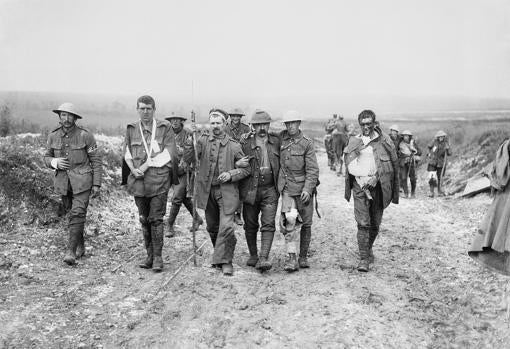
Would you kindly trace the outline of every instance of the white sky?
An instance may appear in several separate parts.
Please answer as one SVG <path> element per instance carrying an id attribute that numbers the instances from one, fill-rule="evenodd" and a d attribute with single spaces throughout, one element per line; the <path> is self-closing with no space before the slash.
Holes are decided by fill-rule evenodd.
<path id="1" fill-rule="evenodd" d="M 281 98 L 359 96 L 437 96 L 510 97 L 510 1 L 503 0 L 345 1 L 296 1 L 184 0 L 180 1 L 0 0 L 0 90 L 56 91 L 125 94 L 156 93 L 178 101 L 189 101 L 193 79 L 195 101 L 202 102 L 232 100 L 247 103 Z"/>

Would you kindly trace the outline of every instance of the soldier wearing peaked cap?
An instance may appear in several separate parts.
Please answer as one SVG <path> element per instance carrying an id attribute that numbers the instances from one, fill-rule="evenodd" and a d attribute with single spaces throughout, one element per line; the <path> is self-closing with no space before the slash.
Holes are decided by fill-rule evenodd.
<path id="1" fill-rule="evenodd" d="M 156 119 L 154 115 L 156 107 L 154 99 L 150 96 L 145 95 L 137 98 L 137 109 L 139 120 L 127 125 L 124 154 L 124 158 L 130 170 L 127 182 L 128 191 L 133 197 L 138 210 L 147 256 L 143 262 L 139 264 L 139 267 L 159 272 L 163 269 L 162 251 L 163 247 L 163 218 L 166 212 L 167 199 L 170 186 L 179 184 L 177 174 L 178 158 L 176 151 L 175 140 L 172 136 L 169 121 Z"/>
<path id="2" fill-rule="evenodd" d="M 250 121 L 256 133 L 242 142 L 242 150 L 249 158 L 249 167 L 251 175 L 240 181 L 240 197 L 243 202 L 243 212 L 245 235 L 250 255 L 246 264 L 262 271 L 271 269 L 272 265 L 268 259 L 276 228 L 275 223 L 279 195 L 277 186 L 280 167 L 279 159 L 280 147 L 280 141 L 277 135 L 269 134 L 269 127 L 272 120 L 267 112 L 256 109 Z M 260 226 L 261 246 L 259 254 L 257 247 L 257 234 Z"/>
<path id="3" fill-rule="evenodd" d="M 90 197 L 94 197 L 98 195 L 102 177 L 102 162 L 93 134 L 76 124 L 77 119 L 83 118 L 72 103 L 64 103 L 58 108 L 52 111 L 59 116 L 61 126 L 50 133 L 48 137 L 44 161 L 48 167 L 55 169 L 54 184 L 55 192 L 61 195 L 64 208 L 69 212 L 68 235 L 68 251 L 63 261 L 72 266 L 76 263 L 76 258 L 81 258 L 84 254 L 84 226 Z"/>
<path id="4" fill-rule="evenodd" d="M 242 117 L 246 115 L 241 108 L 234 108 L 228 113 L 229 119 L 226 124 L 225 131 L 228 135 L 236 141 L 239 142 L 243 134 L 249 133 L 251 131 L 250 127 L 246 124 L 241 122 Z M 235 223 L 238 225 L 243 225 L 243 222 L 241 218 L 242 208 L 242 201 L 239 207 L 235 213 Z"/>
<path id="5" fill-rule="evenodd" d="M 164 119 L 169 120 L 170 126 L 169 133 L 174 140 L 176 145 L 177 154 L 179 183 L 174 185 L 170 211 L 168 221 L 168 230 L 167 237 L 173 237 L 175 234 L 175 222 L 180 209 L 183 204 L 192 216 L 194 212 L 193 203 L 191 197 L 187 193 L 189 179 L 193 176 L 193 172 L 189 165 L 183 159 L 183 154 L 186 140 L 191 137 L 192 131 L 184 127 L 184 123 L 187 119 L 180 115 L 172 114 L 172 115 Z M 196 219 L 193 223 L 193 229 L 197 230 L 203 223 L 203 219 L 196 213 Z"/>

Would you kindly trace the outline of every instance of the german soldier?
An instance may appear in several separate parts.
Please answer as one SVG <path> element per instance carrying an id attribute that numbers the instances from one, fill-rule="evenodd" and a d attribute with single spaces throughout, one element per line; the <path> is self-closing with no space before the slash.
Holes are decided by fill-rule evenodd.
<path id="1" fill-rule="evenodd" d="M 203 134 L 198 141 L 196 146 L 197 157 L 199 161 L 199 171 L 195 180 L 197 208 L 205 209 L 206 224 L 214 249 L 212 260 L 213 267 L 221 267 L 224 275 L 233 275 L 232 261 L 236 242 L 234 223 L 234 212 L 239 206 L 239 192 L 237 182 L 241 179 L 249 175 L 249 170 L 245 168 L 235 168 L 236 161 L 243 159 L 244 155 L 239 143 L 225 133 L 226 122 L 228 114 L 220 109 L 212 109 L 209 114 L 209 121 L 211 128 L 210 134 Z M 186 143 L 184 158 L 188 162 L 193 162 L 195 151 L 189 139 Z M 193 131 L 197 128 L 193 124 Z"/>
<path id="2" fill-rule="evenodd" d="M 241 108 L 234 108 L 228 114 L 229 118 L 226 125 L 225 130 L 226 134 L 227 134 L 236 141 L 239 142 L 242 135 L 251 132 L 251 128 L 246 124 L 240 121 L 245 114 Z M 242 200 L 239 207 L 236 210 L 234 218 L 237 225 L 243 225 L 243 222 L 241 218 L 242 208 Z"/>
<path id="3" fill-rule="evenodd" d="M 421 151 L 414 139 L 410 130 L 404 130 L 402 133 L 402 140 L 399 144 L 399 148 L 397 150 L 399 160 L 400 172 L 400 183 L 406 198 L 408 197 L 414 198 L 416 189 L 416 167 L 421 155 Z M 411 188 L 411 192 L 409 197 L 408 181 L 408 177 L 410 180 Z"/>
<path id="4" fill-rule="evenodd" d="M 268 133 L 270 124 L 272 121 L 270 116 L 266 111 L 258 110 L 252 116 L 251 123 L 255 131 L 255 135 L 250 137 L 243 142 L 242 148 L 244 153 L 248 156 L 251 175 L 240 182 L 240 197 L 243 202 L 243 213 L 245 234 L 250 256 L 247 262 L 247 266 L 253 266 L 257 269 L 262 271 L 271 269 L 272 266 L 268 259 L 274 236 L 275 229 L 275 218 L 277 210 L 279 196 L 277 187 L 280 165 L 279 161 L 280 145 L 279 137 Z M 257 248 L 257 233 L 259 229 L 259 214 L 260 216 L 261 247 L 259 255 Z"/>
<path id="5" fill-rule="evenodd" d="M 444 193 L 441 188 L 442 176 L 446 167 L 446 157 L 451 155 L 450 145 L 447 139 L 447 134 L 441 130 L 436 133 L 433 141 L 428 144 L 428 163 L 427 170 L 429 173 L 429 182 L 430 192 L 429 197 L 434 197 L 434 188 L 438 186 L 438 196 L 444 196 Z"/>
<path id="6" fill-rule="evenodd" d="M 346 174 L 345 197 L 348 202 L 351 196 L 351 191 L 354 198 L 354 213 L 358 228 L 357 236 L 360 260 L 357 269 L 363 272 L 369 271 L 369 263 L 373 263 L 373 255 L 372 248 L 379 231 L 384 209 L 392 202 L 397 204 L 399 200 L 399 172 L 398 159 L 392 139 L 383 133 L 380 128 L 376 126 L 376 116 L 372 110 L 363 110 L 357 118 L 361 128 L 362 134 L 350 138 L 349 143 L 345 151 L 345 162 L 348 175 Z"/>
<path id="7" fill-rule="evenodd" d="M 140 120 L 127 125 L 124 157 L 130 171 L 127 181 L 128 192 L 133 196 L 138 210 L 147 257 L 138 267 L 160 272 L 163 268 L 162 250 L 163 246 L 163 218 L 166 212 L 167 199 L 169 189 L 172 184 L 178 184 L 177 167 L 177 156 L 174 142 L 169 121 L 156 119 L 154 115 L 156 108 L 154 99 L 150 96 L 145 95 L 138 98 L 137 103 L 137 110 Z"/>
<path id="8" fill-rule="evenodd" d="M 74 105 L 70 103 L 64 103 L 52 112 L 59 115 L 61 126 L 50 133 L 48 137 L 44 161 L 47 166 L 55 169 L 54 184 L 55 192 L 60 195 L 65 209 L 69 210 L 68 237 L 68 251 L 64 259 L 65 264 L 72 265 L 76 264 L 76 258 L 81 258 L 84 254 L 84 226 L 90 197 L 98 196 L 102 177 L 102 162 L 93 134 L 76 124 L 77 119 L 83 118 L 77 111 Z"/>
<path id="9" fill-rule="evenodd" d="M 282 195 L 281 217 L 280 224 L 285 236 L 285 243 L 288 256 L 284 268 L 288 272 L 296 271 L 299 267 L 304 268 L 309 268 L 307 256 L 311 238 L 311 229 L 313 214 L 313 197 L 318 183 L 319 171 L 314 146 L 312 139 L 304 135 L 300 129 L 302 118 L 296 111 L 290 111 L 285 114 L 283 122 L 287 128 L 280 133 L 280 171 L 278 179 L 278 189 Z M 300 238 L 299 259 L 297 259 L 297 239 Z M 298 228 L 301 223 L 301 229 Z"/>
<path id="10" fill-rule="evenodd" d="M 187 119 L 183 116 L 173 114 L 165 119 L 169 121 L 171 127 L 169 131 L 171 135 L 175 140 L 178 158 L 177 160 L 179 164 L 178 169 L 178 184 L 174 186 L 173 190 L 172 203 L 170 210 L 168 221 L 168 230 L 167 237 L 173 237 L 175 234 L 175 230 L 174 225 L 181 206 L 183 204 L 191 215 L 197 219 L 192 223 L 193 227 L 191 228 L 197 230 L 203 223 L 203 219 L 197 214 L 194 216 L 194 210 L 192 200 L 187 190 L 188 182 L 193 173 L 190 167 L 182 158 L 184 150 L 185 142 L 192 134 L 189 129 L 184 128 L 184 123 Z"/>

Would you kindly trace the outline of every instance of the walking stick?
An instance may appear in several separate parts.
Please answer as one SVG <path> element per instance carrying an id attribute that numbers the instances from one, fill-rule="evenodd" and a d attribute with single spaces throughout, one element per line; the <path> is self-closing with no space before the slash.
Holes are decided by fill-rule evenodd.
<path id="1" fill-rule="evenodd" d="M 197 262 L 196 257 L 197 253 L 196 238 L 196 224 L 195 224 L 197 217 L 196 218 L 197 213 L 196 208 L 196 184 L 195 186 L 197 176 L 198 162 L 198 158 L 196 138 L 195 130 L 196 122 L 196 116 L 194 111 L 192 109 L 191 114 L 191 119 L 193 127 L 193 131 L 192 136 L 193 146 L 195 157 L 195 164 L 193 168 L 194 172 L 193 191 L 193 196 L 192 200 L 193 212 L 192 216 L 193 218 L 192 227 L 191 232 L 192 230 L 193 250 L 193 260 L 194 266 L 197 266 Z"/>
<path id="2" fill-rule="evenodd" d="M 440 192 L 442 192 L 442 188 L 444 177 L 447 161 L 447 156 L 448 156 L 446 152 L 445 151 L 445 156 L 441 173 L 441 177 L 439 181 L 439 188 L 438 188 Z"/>

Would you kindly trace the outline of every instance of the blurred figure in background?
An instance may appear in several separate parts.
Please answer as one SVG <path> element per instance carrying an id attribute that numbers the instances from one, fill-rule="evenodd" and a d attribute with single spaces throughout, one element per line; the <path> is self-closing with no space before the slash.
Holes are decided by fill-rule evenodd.
<path id="1" fill-rule="evenodd" d="M 68 250 L 63 261 L 69 265 L 74 265 L 77 258 L 81 258 L 85 254 L 84 239 L 84 229 L 89 199 L 98 195 L 102 178 L 102 160 L 99 154 L 96 142 L 92 133 L 81 127 L 76 125 L 76 121 L 82 118 L 72 103 L 64 103 L 52 111 L 59 116 L 60 126 L 51 132 L 48 137 L 46 151 L 44 155 L 44 161 L 47 166 L 55 170 L 54 183 L 54 192 L 61 196 L 64 209 L 69 212 L 68 233 Z"/>
<path id="2" fill-rule="evenodd" d="M 400 132 L 399 129 L 398 125 L 395 124 L 390 127 L 390 137 L 394 144 L 395 148 L 395 149 L 399 149 L 399 144 L 401 140 Z"/>
<path id="3" fill-rule="evenodd" d="M 396 150 L 399 158 L 400 172 L 400 182 L 405 198 L 415 198 L 416 186 L 416 167 L 421 158 L 421 151 L 416 143 L 410 130 L 404 130 L 401 134 L 402 140 L 399 144 L 399 148 Z M 411 192 L 409 195 L 408 182 L 408 178 L 410 179 L 411 188 Z"/>
<path id="4" fill-rule="evenodd" d="M 447 134 L 441 130 L 436 133 L 433 141 L 428 144 L 428 152 L 427 156 L 428 160 L 428 165 L 427 167 L 430 191 L 429 197 L 434 197 L 435 193 L 435 187 L 438 187 L 438 196 L 445 196 L 440 183 L 442 182 L 447 163 L 447 157 L 451 155 L 450 145 L 447 139 Z"/>

